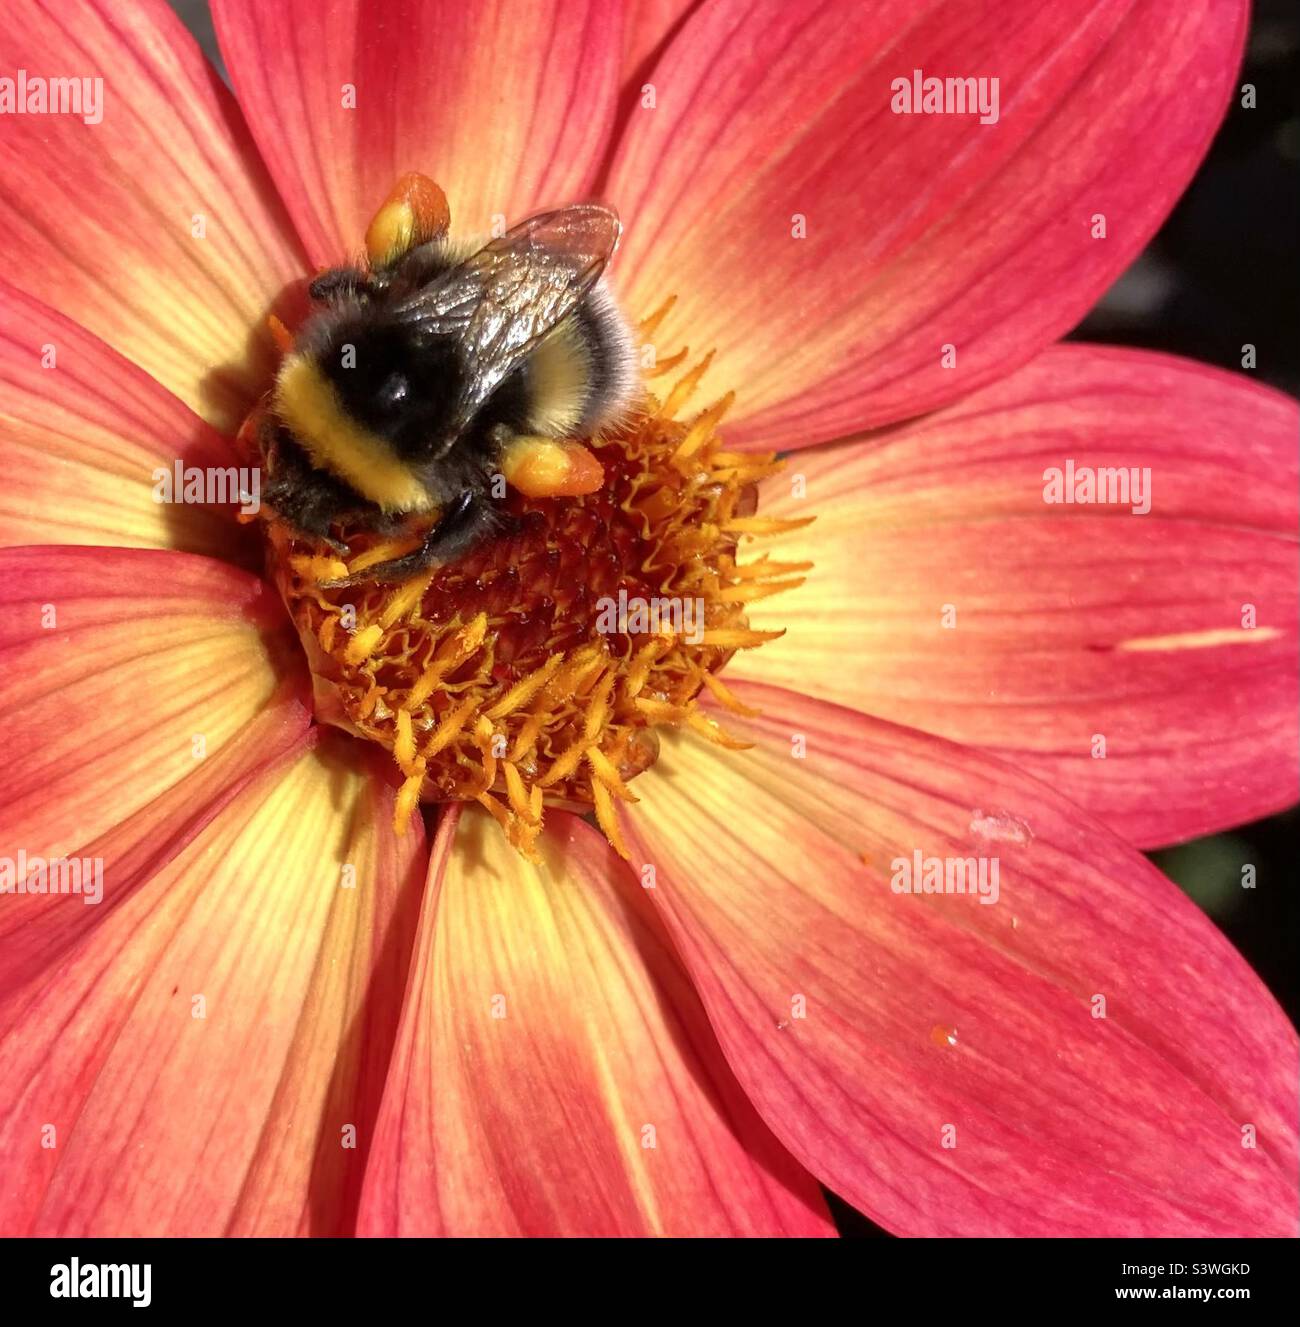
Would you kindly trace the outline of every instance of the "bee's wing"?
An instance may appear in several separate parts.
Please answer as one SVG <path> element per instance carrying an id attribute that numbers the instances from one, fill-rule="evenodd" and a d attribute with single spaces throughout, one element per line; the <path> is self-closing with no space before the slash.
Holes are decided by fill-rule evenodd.
<path id="1" fill-rule="evenodd" d="M 458 422 L 465 423 L 513 368 L 576 307 L 600 277 L 617 244 L 622 228 L 614 211 L 598 205 L 575 205 L 530 218 L 487 245 L 397 307 L 394 314 L 404 323 L 435 333 L 456 335 L 472 367 L 458 411 Z"/>

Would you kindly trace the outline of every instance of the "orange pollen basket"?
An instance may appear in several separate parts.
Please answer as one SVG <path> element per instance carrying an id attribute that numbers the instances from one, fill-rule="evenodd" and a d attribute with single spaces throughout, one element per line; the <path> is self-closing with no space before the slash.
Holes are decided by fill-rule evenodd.
<path id="1" fill-rule="evenodd" d="M 741 746 L 698 707 L 706 697 L 737 713 L 748 713 L 717 676 L 737 649 L 753 648 L 783 633 L 751 630 L 746 605 L 800 584 L 807 564 L 736 560 L 739 540 L 806 523 L 756 517 L 756 482 L 781 468 L 774 455 L 725 451 L 715 429 L 733 400 L 731 393 L 683 422 L 678 419 L 708 365 L 708 357 L 679 376 L 661 398 L 647 390 L 640 407 L 618 429 L 583 443 L 597 454 L 605 476 L 600 489 L 581 496 L 530 498 L 511 487 L 502 499 L 503 529 L 459 559 L 402 584 L 322 585 L 418 547 L 422 530 L 402 540 L 343 530 L 346 559 L 265 512 L 271 570 L 307 651 L 314 679 L 317 716 L 388 749 L 401 775 L 395 820 L 402 829 L 419 802 L 475 801 L 492 813 L 516 848 L 531 858 L 547 805 L 593 813 L 612 846 L 626 857 L 615 802 L 636 800 L 628 784 L 657 759 L 659 726 L 685 727 L 722 746 Z M 661 362 L 648 378 L 669 376 L 685 362 L 686 351 Z M 672 300 L 639 327 L 642 339 L 650 337 Z"/>

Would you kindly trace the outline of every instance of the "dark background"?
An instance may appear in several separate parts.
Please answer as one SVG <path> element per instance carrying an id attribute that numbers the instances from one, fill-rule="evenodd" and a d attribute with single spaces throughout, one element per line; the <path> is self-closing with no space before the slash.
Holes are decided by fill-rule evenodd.
<path id="1" fill-rule="evenodd" d="M 1130 345 L 1170 352 L 1240 372 L 1240 347 L 1247 342 L 1257 346 L 1257 379 L 1300 396 L 1300 339 L 1297 335 L 1300 277 L 1295 248 L 1300 221 L 1300 16 L 1295 0 L 1263 0 L 1254 7 L 1245 64 L 1238 82 L 1256 85 L 1256 109 L 1241 109 L 1239 91 L 1207 158 L 1182 200 L 1147 249 L 1068 339 Z M 1300 812 L 1292 811 L 1152 855 L 1153 860 L 1211 916 L 1274 992 L 1293 1022 L 1300 1022 L 1300 889 L 1297 847 Z M 169 0 L 219 66 L 207 0 Z M 845 1235 L 883 1237 L 878 1227 L 830 1195 L 837 1222 Z M 1248 892 L 1241 887 L 1241 865 L 1248 862 L 1257 865 L 1257 886 Z"/>

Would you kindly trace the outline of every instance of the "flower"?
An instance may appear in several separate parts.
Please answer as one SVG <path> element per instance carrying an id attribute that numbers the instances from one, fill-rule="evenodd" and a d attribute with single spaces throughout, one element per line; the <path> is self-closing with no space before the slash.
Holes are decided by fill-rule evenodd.
<path id="1" fill-rule="evenodd" d="M 102 862 L 102 902 L 47 891 L 0 895 L 3 1230 L 22 1233 L 829 1233 L 819 1180 L 886 1227 L 904 1233 L 1294 1233 L 1296 1034 L 1242 958 L 1140 853 L 1295 801 L 1295 408 L 1246 379 L 1155 354 L 1051 344 L 1138 253 L 1191 175 L 1224 111 L 1244 36 L 1244 4 L 977 4 L 912 13 L 889 5 L 558 0 L 483 5 L 223 0 L 213 6 L 232 97 L 161 2 L 7 8 L 7 58 L 30 74 L 103 77 L 103 118 L 16 114 L 0 123 L 0 588 L 6 754 L 0 856 Z M 210 508 L 153 502 L 154 468 L 232 465 L 231 437 L 274 371 L 267 312 L 285 317 L 304 276 L 357 250 L 376 201 L 413 168 L 436 176 L 461 216 L 484 219 L 599 195 L 617 206 L 628 229 L 613 280 L 635 317 L 678 295 L 655 343 L 717 349 L 708 380 L 737 393 L 727 445 L 796 452 L 759 498 L 764 515 L 819 518 L 778 545 L 781 560 L 816 564 L 806 587 L 751 609 L 751 625 L 789 633 L 727 667 L 748 751 L 670 739 L 620 815 L 632 866 L 577 815 L 551 812 L 530 864 L 479 808 L 452 806 L 395 834 L 391 762 L 381 749 L 312 723 L 308 669 L 250 530 Z M 1151 513 L 1043 503 L 1043 470 L 1064 463 L 1151 466 Z M 890 110 L 891 80 L 958 67 L 1001 87 L 998 120 Z M 932 860 L 997 862 L 997 898 L 907 889 L 913 853 L 923 879 Z"/>

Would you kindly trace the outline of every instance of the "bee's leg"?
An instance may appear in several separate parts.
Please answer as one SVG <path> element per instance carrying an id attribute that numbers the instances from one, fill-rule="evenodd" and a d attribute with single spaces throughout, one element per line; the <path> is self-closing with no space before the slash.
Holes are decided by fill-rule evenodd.
<path id="1" fill-rule="evenodd" d="M 300 536 L 323 543 L 337 553 L 346 555 L 347 545 L 334 538 L 330 532 L 331 524 L 340 517 L 340 511 L 314 490 L 297 488 L 291 484 L 268 481 L 262 495 L 262 504 Z"/>
<path id="2" fill-rule="evenodd" d="M 450 562 L 468 550 L 488 528 L 493 515 L 482 501 L 471 492 L 464 492 L 451 504 L 425 537 L 420 547 L 401 557 L 380 563 L 343 578 L 321 582 L 322 588 L 342 588 L 365 583 L 394 583 L 411 579 L 435 565 Z"/>
<path id="3" fill-rule="evenodd" d="M 263 475 L 261 502 L 280 520 L 304 537 L 324 543 L 337 553 L 347 555 L 348 546 L 331 535 L 331 527 L 355 522 L 369 529 L 376 528 L 377 509 L 358 508 L 356 495 L 332 476 L 312 465 L 300 445 L 282 429 L 261 440 Z"/>
<path id="4" fill-rule="evenodd" d="M 344 266 L 319 272 L 308 288 L 309 297 L 316 302 L 327 302 L 343 296 L 373 293 L 371 278 L 368 274 L 355 267 Z"/>

